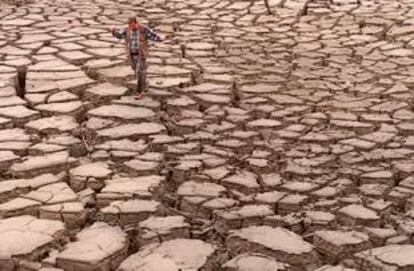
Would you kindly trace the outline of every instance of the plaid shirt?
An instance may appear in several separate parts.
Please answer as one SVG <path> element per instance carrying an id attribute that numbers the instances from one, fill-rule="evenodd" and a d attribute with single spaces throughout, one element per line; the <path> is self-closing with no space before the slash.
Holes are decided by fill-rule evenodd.
<path id="1" fill-rule="evenodd" d="M 141 33 L 137 30 L 133 30 L 131 33 L 131 37 L 129 46 L 131 53 L 139 53 L 139 40 Z M 158 42 L 161 41 L 160 37 L 152 30 L 147 27 L 143 27 L 145 36 L 147 40 L 156 41 Z M 127 35 L 126 29 L 121 29 L 115 28 L 111 31 L 115 37 L 119 39 L 126 39 L 126 35 Z"/>

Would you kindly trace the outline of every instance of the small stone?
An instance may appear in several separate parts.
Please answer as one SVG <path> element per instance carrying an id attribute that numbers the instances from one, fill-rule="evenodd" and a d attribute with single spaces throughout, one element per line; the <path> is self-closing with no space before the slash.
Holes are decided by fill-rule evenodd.
<path id="1" fill-rule="evenodd" d="M 378 227 L 380 222 L 379 217 L 375 212 L 361 205 L 353 204 L 342 208 L 338 212 L 338 221 L 346 225 L 351 226 L 362 225 L 367 226 Z"/>
<path id="2" fill-rule="evenodd" d="M 262 254 L 254 253 L 248 253 L 239 255 L 222 265 L 223 271 L 252 271 L 256 270 L 265 271 L 282 271 L 289 270 L 289 265 L 279 262 L 268 256 Z"/>
<path id="3" fill-rule="evenodd" d="M 256 221 L 247 221 L 259 218 L 263 219 L 263 217 L 270 216 L 274 214 L 273 210 L 270 206 L 266 205 L 259 205 L 254 204 L 250 205 L 244 205 L 243 207 L 235 209 L 236 210 L 223 211 L 217 212 L 217 215 L 220 216 L 224 217 L 226 219 L 239 219 L 244 220 L 243 223 L 245 225 L 254 224 L 258 222 Z M 259 224 L 261 224 L 260 221 Z"/>
<path id="4" fill-rule="evenodd" d="M 54 116 L 47 118 L 40 118 L 42 119 L 32 121 L 26 124 L 25 127 L 33 130 L 48 134 L 55 134 L 64 132 L 68 132 L 78 127 L 78 125 L 73 117 L 63 115 L 61 116 Z"/>
<path id="5" fill-rule="evenodd" d="M 76 235 L 77 241 L 67 244 L 63 251 L 56 256 L 56 265 L 62 269 L 81 270 L 85 268 L 99 270 L 114 270 L 127 255 L 128 244 L 126 234 L 118 227 L 113 227 L 101 222 L 96 222 L 91 226 L 83 230 Z"/>
<path id="6" fill-rule="evenodd" d="M 123 105 L 105 105 L 88 111 L 88 115 L 98 117 L 114 118 L 124 120 L 144 119 L 149 120 L 155 116 L 154 112 L 152 110 L 145 108 L 135 107 Z"/>
<path id="7" fill-rule="evenodd" d="M 110 201 L 115 200 L 139 198 L 144 199 L 150 199 L 152 195 L 152 192 L 159 188 L 160 184 L 165 178 L 161 176 L 154 175 L 150 176 L 129 178 L 115 178 L 111 180 L 106 180 L 105 185 L 102 189 L 100 194 L 97 195 L 98 204 L 101 206 L 105 206 L 109 204 Z"/>
<path id="8" fill-rule="evenodd" d="M 140 235 L 138 241 L 141 245 L 144 245 L 155 242 L 164 242 L 173 239 L 186 238 L 190 238 L 190 224 L 186 222 L 184 217 L 178 216 L 169 216 L 165 217 L 151 217 L 139 223 Z"/>
<path id="9" fill-rule="evenodd" d="M 354 258 L 358 266 L 362 266 L 367 270 L 371 269 L 372 270 L 376 269 L 379 270 L 394 270 L 399 271 L 408 270 L 414 267 L 414 245 L 391 245 L 368 250 L 355 254 Z"/>
<path id="10" fill-rule="evenodd" d="M 160 163 L 157 161 L 145 161 L 138 159 L 134 159 L 124 163 L 127 169 L 127 171 L 135 175 L 135 174 L 140 176 L 148 174 L 159 174 L 160 168 Z"/>
<path id="11" fill-rule="evenodd" d="M 350 257 L 355 253 L 361 251 L 365 250 L 370 248 L 369 238 L 366 234 L 358 232 L 329 231 L 318 231 L 314 233 L 314 244 L 319 252 L 327 256 L 330 262 L 337 262 Z"/>
<path id="12" fill-rule="evenodd" d="M 69 156 L 68 152 L 56 152 L 58 153 L 53 153 L 42 156 L 30 156 L 28 159 L 21 163 L 16 163 L 11 166 L 11 171 L 18 175 L 23 175 L 34 176 L 45 171 L 51 172 L 57 172 L 63 169 L 67 169 L 76 164 L 77 160 Z"/>
<path id="13" fill-rule="evenodd" d="M 97 132 L 99 136 L 111 139 L 120 139 L 133 136 L 143 136 L 157 134 L 166 130 L 166 128 L 160 124 L 156 123 L 148 122 L 150 123 L 130 124 L 125 124 L 115 127 L 103 129 Z"/>
<path id="14" fill-rule="evenodd" d="M 68 228 L 79 228 L 84 226 L 86 222 L 87 217 L 87 213 L 82 203 L 78 202 L 65 202 L 67 203 L 62 203 L 51 205 L 46 205 L 39 208 L 39 218 L 46 219 L 62 220 Z"/>
<path id="15" fill-rule="evenodd" d="M 79 97 L 76 95 L 70 92 L 66 91 L 63 91 L 59 92 L 49 96 L 47 100 L 48 103 L 61 102 L 65 102 L 78 100 Z"/>
<path id="16" fill-rule="evenodd" d="M 215 246 L 200 240 L 188 239 L 176 239 L 157 244 L 152 244 L 142 247 L 139 252 L 128 257 L 119 267 L 119 271 L 132 271 L 140 269 L 143 267 L 147 270 L 152 270 L 175 271 L 187 269 L 190 270 L 201 270 L 207 263 L 208 258 L 215 252 Z"/>
<path id="17" fill-rule="evenodd" d="M 42 115 L 47 116 L 51 116 L 57 114 L 66 114 L 70 115 L 75 116 L 81 112 L 84 104 L 80 101 L 73 101 L 71 102 L 57 103 L 41 104 L 35 107 L 37 111 L 38 110 L 42 112 Z"/>
<path id="18" fill-rule="evenodd" d="M 112 172 L 109 168 L 108 164 L 104 162 L 96 162 L 94 163 L 87 163 L 79 166 L 70 170 L 70 178 L 69 182 L 72 188 L 76 191 L 80 191 L 84 189 L 88 186 L 88 180 L 93 178 L 99 180 L 103 183 L 103 179 L 109 177 Z"/>
<path id="19" fill-rule="evenodd" d="M 46 220 L 40 219 L 30 216 L 20 216 L 16 217 L 0 220 L 0 235 L 2 242 L 2 248 L 0 251 L 0 267 L 14 266 L 12 258 L 21 258 L 25 257 L 35 259 L 40 259 L 40 253 L 45 246 L 52 246 L 57 244 L 60 237 L 62 237 L 65 229 L 63 223 L 59 221 Z M 5 269 L 9 271 L 14 269 Z"/>
<path id="20" fill-rule="evenodd" d="M 161 203 L 156 201 L 150 200 L 151 201 L 143 200 L 129 200 L 125 201 L 117 201 L 111 202 L 109 206 L 105 207 L 100 210 L 104 220 L 108 223 L 115 223 L 123 226 L 143 221 L 151 215 L 161 212 Z"/>
<path id="21" fill-rule="evenodd" d="M 16 155 L 11 151 L 0 151 L 0 169 L 8 169 L 13 162 L 16 162 L 20 160 L 20 157 Z"/>
<path id="22" fill-rule="evenodd" d="M 0 107 L 0 116 L 12 119 L 15 124 L 18 125 L 24 124 L 26 122 L 33 120 L 38 119 L 40 116 L 39 112 L 29 109 L 26 107 L 22 105 L 16 105 L 18 106 L 8 107 Z"/>
<path id="23" fill-rule="evenodd" d="M 212 183 L 200 183 L 192 181 L 189 181 L 184 183 L 179 187 L 177 191 L 177 195 L 182 196 L 192 196 L 213 197 L 218 197 L 222 194 L 226 192 L 226 190 L 223 186 Z"/>
<path id="24" fill-rule="evenodd" d="M 77 200 L 77 196 L 73 191 L 67 184 L 62 182 L 57 182 L 59 183 L 50 184 L 42 187 L 23 196 L 24 198 L 36 201 L 42 204 L 54 204 L 68 202 L 72 202 Z"/>
<path id="25" fill-rule="evenodd" d="M 257 181 L 257 177 L 254 173 L 247 171 L 241 171 L 233 175 L 232 175 L 222 180 L 221 181 L 222 184 L 238 190 L 245 191 L 251 191 L 252 189 L 256 189 L 260 188 L 260 186 Z"/>
<path id="26" fill-rule="evenodd" d="M 103 83 L 96 86 L 89 88 L 84 91 L 86 91 L 85 95 L 91 100 L 94 102 L 101 100 L 111 99 L 120 97 L 124 95 L 128 92 L 127 88 L 121 86 L 117 86 L 110 83 Z"/>
<path id="27" fill-rule="evenodd" d="M 386 239 L 393 237 L 397 235 L 397 231 L 391 228 L 378 228 L 366 227 L 365 226 L 364 231 L 370 237 L 370 241 L 373 243 L 374 247 L 380 246 L 384 246 Z"/>
<path id="28" fill-rule="evenodd" d="M 287 263 L 298 268 L 310 268 L 314 265 L 317 266 L 319 260 L 316 252 L 313 246 L 305 241 L 298 235 L 288 230 L 279 227 L 275 228 L 267 226 L 252 226 L 250 227 L 232 231 L 226 240 L 226 246 L 233 249 L 238 248 L 238 251 L 243 252 L 249 252 L 249 250 L 254 250 L 255 252 L 262 253 L 284 263 Z"/>

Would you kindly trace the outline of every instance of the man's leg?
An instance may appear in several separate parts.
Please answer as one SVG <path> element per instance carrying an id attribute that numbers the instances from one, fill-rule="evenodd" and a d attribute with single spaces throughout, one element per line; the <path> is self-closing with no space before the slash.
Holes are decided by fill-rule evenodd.
<path id="1" fill-rule="evenodd" d="M 135 69 L 137 84 L 137 94 L 141 93 L 142 91 L 142 83 L 140 79 L 140 69 L 141 63 L 138 57 L 137 56 L 136 63 L 136 71 Z"/>
<path id="2" fill-rule="evenodd" d="M 136 71 L 136 55 L 131 54 L 130 57 L 130 61 L 131 67 L 134 72 Z"/>
<path id="3" fill-rule="evenodd" d="M 139 60 L 139 56 L 136 54 L 131 54 L 131 68 L 132 68 L 134 72 L 135 78 L 137 81 L 137 85 L 135 91 L 135 92 L 139 92 Z"/>
<path id="4" fill-rule="evenodd" d="M 139 63 L 140 63 L 139 68 L 139 78 L 141 86 L 141 90 L 142 92 L 147 91 L 147 68 L 146 61 L 145 59 L 141 59 Z"/>
<path id="5" fill-rule="evenodd" d="M 135 97 L 135 99 L 139 99 L 142 97 L 143 89 L 144 91 L 143 85 L 141 68 L 142 64 L 140 59 L 137 55 L 136 60 L 136 69 L 135 71 L 137 83 L 137 87 Z"/>
<path id="6" fill-rule="evenodd" d="M 145 59 L 139 59 L 138 63 L 137 64 L 137 92 L 138 94 L 142 94 L 145 90 L 146 92 L 146 63 Z"/>

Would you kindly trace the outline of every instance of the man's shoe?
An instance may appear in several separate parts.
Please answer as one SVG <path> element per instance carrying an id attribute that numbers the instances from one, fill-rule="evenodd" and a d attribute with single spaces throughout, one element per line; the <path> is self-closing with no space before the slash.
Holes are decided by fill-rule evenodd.
<path id="1" fill-rule="evenodd" d="M 141 93 L 137 93 L 134 97 L 135 100 L 138 100 L 142 98 L 143 96 L 143 94 Z"/>

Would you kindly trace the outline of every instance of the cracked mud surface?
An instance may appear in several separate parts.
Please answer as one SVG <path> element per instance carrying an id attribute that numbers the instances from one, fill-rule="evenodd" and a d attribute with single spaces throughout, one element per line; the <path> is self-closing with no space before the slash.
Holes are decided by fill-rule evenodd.
<path id="1" fill-rule="evenodd" d="M 328 271 L 362 270 L 367 271 L 414 270 L 414 161 L 414 112 L 412 108 L 414 84 L 414 3 L 409 0 L 274 0 L 262 1 L 176 0 L 172 1 L 92 0 L 16 1 L 8 0 L 0 2 L 0 239 L 0 270 L 85 271 L 93 270 L 152 271 L 204 270 L 243 271 L 261 270 Z M 123 44 L 112 37 L 109 28 L 123 25 L 127 18 L 135 13 L 143 23 L 153 25 L 165 41 L 152 45 L 148 61 L 149 91 L 138 101 L 130 97 L 136 83 L 125 58 Z"/>

